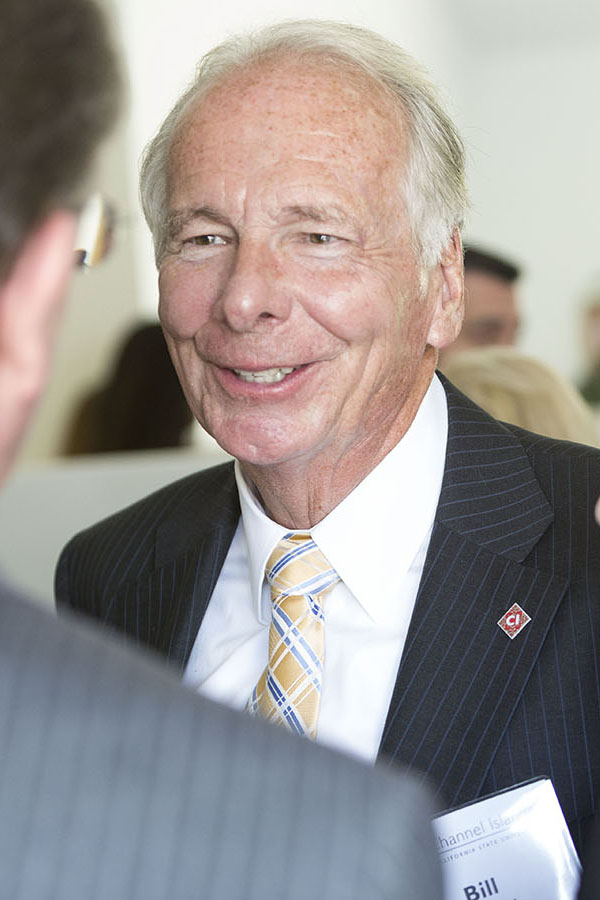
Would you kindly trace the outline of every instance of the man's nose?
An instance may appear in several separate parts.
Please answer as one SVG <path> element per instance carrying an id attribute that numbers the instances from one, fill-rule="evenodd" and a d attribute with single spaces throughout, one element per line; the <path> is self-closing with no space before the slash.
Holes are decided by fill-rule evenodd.
<path id="1" fill-rule="evenodd" d="M 224 319 L 232 330 L 242 332 L 271 327 L 276 324 L 287 319 L 290 313 L 291 302 L 280 260 L 266 242 L 255 240 L 246 240 L 239 243 L 233 263 L 219 297 L 219 305 Z"/>

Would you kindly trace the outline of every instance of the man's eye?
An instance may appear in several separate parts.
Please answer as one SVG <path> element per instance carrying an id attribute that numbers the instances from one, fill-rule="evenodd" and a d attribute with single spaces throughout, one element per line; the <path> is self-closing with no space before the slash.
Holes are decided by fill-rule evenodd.
<path id="1" fill-rule="evenodd" d="M 183 240 L 183 244 L 198 246 L 221 245 L 226 243 L 225 239 L 219 235 L 209 234 L 205 234 L 201 235 L 197 235 Z"/>
<path id="2" fill-rule="evenodd" d="M 309 243 L 318 244 L 327 244 L 332 242 L 336 239 L 333 235 L 321 233 L 312 233 L 308 234 Z"/>

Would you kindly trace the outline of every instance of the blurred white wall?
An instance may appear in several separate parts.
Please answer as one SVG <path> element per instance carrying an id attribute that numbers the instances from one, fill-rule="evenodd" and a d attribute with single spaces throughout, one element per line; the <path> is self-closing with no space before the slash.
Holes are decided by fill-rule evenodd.
<path id="1" fill-rule="evenodd" d="M 473 208 L 467 233 L 493 247 L 501 249 L 525 267 L 521 293 L 524 310 L 523 347 L 573 379 L 582 375 L 583 353 L 581 308 L 585 295 L 600 272 L 600 117 L 597 94 L 600 83 L 600 37 L 597 29 L 586 35 L 574 34 L 562 41 L 559 34 L 534 36 L 528 44 L 503 43 L 493 48 L 481 44 L 471 57 L 474 76 L 466 81 L 465 104 L 470 113 L 463 129 L 471 153 L 470 178 Z"/>

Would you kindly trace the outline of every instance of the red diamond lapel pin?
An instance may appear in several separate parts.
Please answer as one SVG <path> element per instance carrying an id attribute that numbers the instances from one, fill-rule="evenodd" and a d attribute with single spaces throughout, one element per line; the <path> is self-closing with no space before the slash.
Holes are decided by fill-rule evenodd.
<path id="1" fill-rule="evenodd" d="M 515 602 L 512 606 L 497 623 L 500 628 L 506 633 L 511 640 L 531 621 L 531 617 Z"/>

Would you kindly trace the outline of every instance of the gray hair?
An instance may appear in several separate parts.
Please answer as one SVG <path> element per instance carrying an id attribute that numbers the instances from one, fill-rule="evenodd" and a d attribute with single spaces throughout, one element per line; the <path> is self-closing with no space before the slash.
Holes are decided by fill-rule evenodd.
<path id="1" fill-rule="evenodd" d="M 317 20 L 301 20 L 279 23 L 256 32 L 230 38 L 207 53 L 199 63 L 194 80 L 177 102 L 146 149 L 142 160 L 140 189 L 143 211 L 153 236 L 156 262 L 160 264 L 167 246 L 168 194 L 168 158 L 175 131 L 184 118 L 190 104 L 232 73 L 269 59 L 286 56 L 321 60 L 326 63 L 345 64 L 371 79 L 392 98 L 404 114 L 410 133 L 410 154 L 406 182 L 402 187 L 413 234 L 413 244 L 422 264 L 427 268 L 437 262 L 454 229 L 462 226 L 468 205 L 465 181 L 464 148 L 456 128 L 441 103 L 436 90 L 423 68 L 406 52 L 380 35 L 363 28 L 342 23 Z"/>

